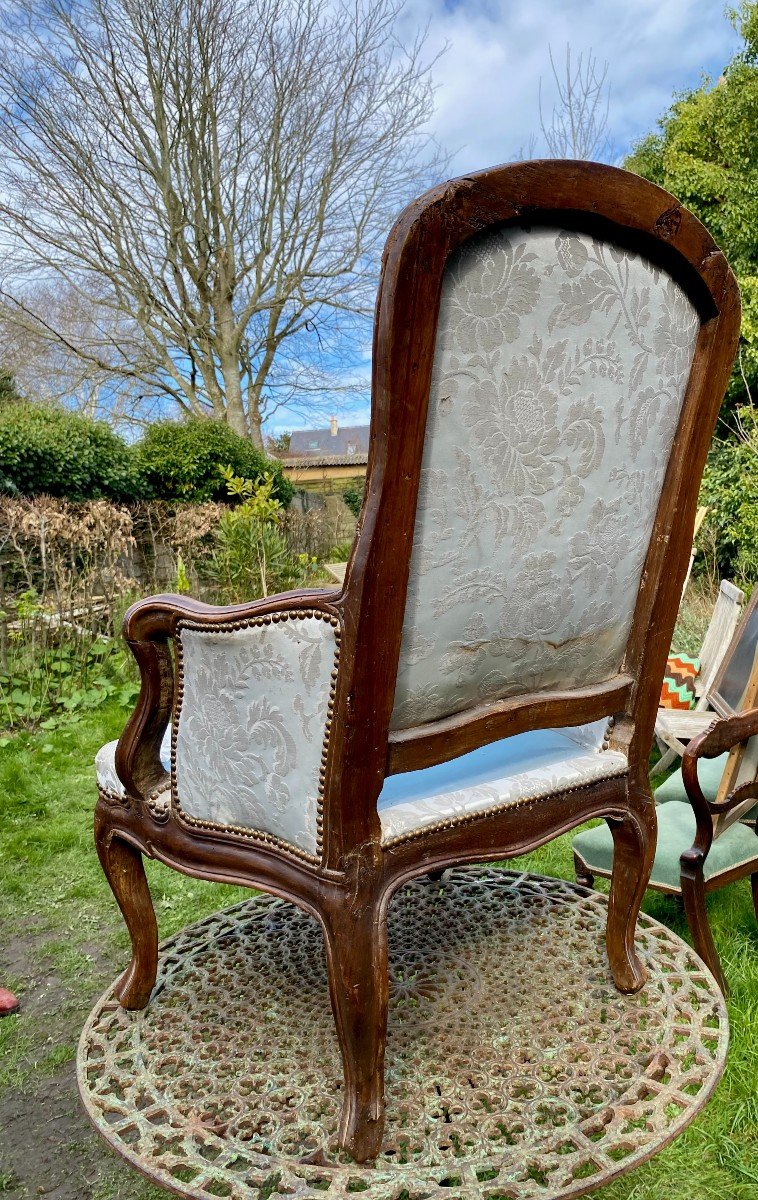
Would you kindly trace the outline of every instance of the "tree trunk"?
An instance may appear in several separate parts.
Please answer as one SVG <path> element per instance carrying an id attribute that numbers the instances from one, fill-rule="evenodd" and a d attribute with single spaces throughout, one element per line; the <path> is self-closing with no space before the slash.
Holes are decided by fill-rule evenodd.
<path id="1" fill-rule="evenodd" d="M 224 382 L 226 422 L 231 429 L 243 437 L 250 437 L 254 444 L 262 450 L 263 446 L 259 421 L 257 427 L 253 423 L 249 423 L 245 411 L 237 356 L 233 351 L 229 352 L 219 351 L 219 361 Z"/>
<path id="2" fill-rule="evenodd" d="M 226 423 L 234 432 L 245 438 L 251 437 L 251 433 L 242 404 L 241 398 L 232 398 L 227 392 L 226 417 Z M 253 435 L 252 439 L 255 445 L 262 445 Z"/>
<path id="3" fill-rule="evenodd" d="M 262 417 L 256 404 L 255 407 L 251 407 L 248 415 L 249 429 L 249 435 L 254 445 L 261 450 L 265 450 L 262 432 Z"/>

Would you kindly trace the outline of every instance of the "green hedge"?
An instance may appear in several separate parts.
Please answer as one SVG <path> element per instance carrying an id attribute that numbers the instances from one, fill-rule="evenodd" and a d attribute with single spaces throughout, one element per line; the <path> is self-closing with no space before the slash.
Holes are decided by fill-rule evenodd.
<path id="1" fill-rule="evenodd" d="M 30 496 L 42 493 L 75 501 L 105 498 L 119 502 L 134 499 L 139 492 L 139 483 L 131 453 L 125 443 L 105 424 L 65 410 L 20 402 L 0 409 L 0 490 Z"/>
<path id="2" fill-rule="evenodd" d="M 738 411 L 743 435 L 737 440 L 715 442 L 710 452 L 699 500 L 709 508 L 707 524 L 713 532 L 719 575 L 735 579 L 750 589 L 758 577 L 758 421 L 752 408 L 746 407 Z"/>
<path id="3" fill-rule="evenodd" d="M 226 426 L 215 421 L 159 422 L 149 427 L 140 441 L 130 446 L 106 424 L 63 409 L 18 402 L 0 408 L 0 492 L 30 496 L 44 493 L 76 502 L 104 498 L 118 502 L 152 499 L 191 502 L 229 499 L 220 468 L 230 464 L 235 474 L 256 480 L 266 471 L 274 475 L 276 497 L 287 506 L 294 492 L 278 461 L 272 460 Z"/>
<path id="4" fill-rule="evenodd" d="M 192 420 L 181 423 L 166 421 L 152 424 L 134 448 L 134 458 L 147 498 L 197 502 L 229 499 L 219 468 L 230 464 L 235 475 L 256 480 L 265 472 L 272 473 L 275 481 L 274 494 L 285 505 L 289 504 L 294 492 L 291 482 L 284 476 L 280 463 L 267 457 L 249 442 L 219 422 L 207 420 Z"/>

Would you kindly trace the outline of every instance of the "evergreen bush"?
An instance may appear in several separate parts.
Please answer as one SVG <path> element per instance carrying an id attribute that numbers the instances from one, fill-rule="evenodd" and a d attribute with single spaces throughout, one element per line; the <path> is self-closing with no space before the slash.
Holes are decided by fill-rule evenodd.
<path id="1" fill-rule="evenodd" d="M 132 455 L 126 443 L 105 424 L 61 408 L 41 406 L 20 402 L 0 407 L 0 491 L 29 497 L 46 494 L 76 502 L 105 499 L 121 502 L 137 499 L 140 487 Z"/>
<path id="2" fill-rule="evenodd" d="M 273 496 L 286 506 L 290 502 L 294 489 L 284 474 L 280 463 L 268 458 L 248 441 L 220 422 L 196 419 L 183 422 L 163 421 L 150 425 L 134 449 L 135 463 L 148 498 L 200 503 L 228 498 L 221 469 L 229 465 L 236 476 L 257 480 L 268 474 L 274 478 Z"/>

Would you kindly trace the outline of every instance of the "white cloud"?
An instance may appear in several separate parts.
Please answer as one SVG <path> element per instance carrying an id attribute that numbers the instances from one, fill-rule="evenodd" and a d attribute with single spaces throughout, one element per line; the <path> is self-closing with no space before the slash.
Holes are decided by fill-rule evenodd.
<path id="1" fill-rule="evenodd" d="M 430 128 L 453 157 L 448 172 L 452 176 L 513 160 L 539 129 L 538 90 L 540 75 L 548 109 L 552 103 L 552 81 L 548 45 L 560 63 L 568 41 L 574 54 L 591 49 L 601 62 L 608 61 L 611 96 L 609 119 L 616 161 L 624 157 L 634 141 L 654 129 L 676 92 L 699 85 L 703 73 L 717 77 L 738 46 L 739 39 L 724 14 L 721 0 L 577 0 L 576 4 L 558 0 L 408 0 L 399 29 L 401 41 L 411 42 L 418 28 L 429 22 L 428 51 L 433 55 L 448 42 L 449 48 L 435 66 L 436 109 Z M 368 421 L 368 366 L 370 347 L 357 348 L 352 363 L 342 366 L 352 378 L 366 378 L 366 395 L 349 400 L 335 394 L 333 407 L 344 423 Z M 277 429 L 301 428 L 304 422 L 290 413 L 280 413 L 270 426 Z M 314 415 L 307 425 L 323 424 L 323 418 Z"/>
<path id="2" fill-rule="evenodd" d="M 538 86 L 541 75 L 546 98 L 552 95 L 548 44 L 559 62 L 569 41 L 575 53 L 592 49 L 600 61 L 608 60 L 611 85 L 610 125 L 618 157 L 628 151 L 633 141 L 651 130 L 676 92 L 698 85 L 703 73 L 717 76 L 736 48 L 739 40 L 724 14 L 721 4 L 712 0 L 579 0 L 575 4 L 554 0 L 472 0 L 463 4 L 438 0 L 409 0 L 402 22 L 408 31 L 429 21 L 429 48 L 433 53 L 449 42 L 449 50 L 434 67 L 438 106 L 430 128 L 454 155 L 450 173 L 454 175 L 511 160 L 539 129 Z"/>

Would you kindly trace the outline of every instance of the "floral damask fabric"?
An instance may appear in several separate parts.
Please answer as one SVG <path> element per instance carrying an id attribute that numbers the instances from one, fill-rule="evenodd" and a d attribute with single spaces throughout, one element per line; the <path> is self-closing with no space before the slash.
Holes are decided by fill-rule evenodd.
<path id="1" fill-rule="evenodd" d="M 677 283 L 643 256 L 579 232 L 536 226 L 530 229 L 511 227 L 473 237 L 450 258 L 444 277 L 403 636 L 392 725 L 399 730 L 504 697 L 550 688 L 592 685 L 613 676 L 621 664 L 654 518 L 692 360 L 699 324 L 697 313 Z"/>
<path id="2" fill-rule="evenodd" d="M 599 780 L 625 774 L 628 769 L 628 758 L 621 752 L 601 748 L 606 721 L 574 728 L 529 731 L 477 749 L 457 759 L 427 769 L 387 778 L 378 801 L 383 843 L 393 842 L 440 823 L 457 822 L 486 811 L 588 785 Z"/>
<path id="3" fill-rule="evenodd" d="M 126 795 L 125 787 L 116 773 L 115 762 L 115 753 L 118 742 L 113 740 L 100 748 L 95 759 L 95 765 L 98 788 L 112 796 L 124 799 Z M 164 737 L 160 750 L 161 763 L 167 775 L 170 771 L 170 759 L 171 755 L 170 732 L 170 726 Z"/>
<path id="4" fill-rule="evenodd" d="M 608 722 L 604 719 L 580 726 L 532 732 L 503 740 L 432 768 L 388 777 L 378 799 L 383 841 L 392 840 L 442 820 L 456 819 L 529 796 L 534 797 L 621 773 L 629 766 L 625 755 L 602 748 Z M 126 792 L 115 770 L 116 740 L 102 746 L 95 759 L 98 785 L 101 790 L 124 799 Z M 159 752 L 165 771 L 170 772 L 171 732 L 169 726 Z M 168 807 L 171 792 L 167 789 L 152 800 L 154 808 Z"/>
<path id="5" fill-rule="evenodd" d="M 282 617 L 278 622 L 224 632 L 182 628 L 180 638 L 184 683 L 176 736 L 175 787 L 180 808 L 186 815 L 215 824 L 265 832 L 315 856 L 318 849 L 317 820 L 319 797 L 319 773 L 327 726 L 327 712 L 337 647 L 334 627 L 318 617 Z"/>

